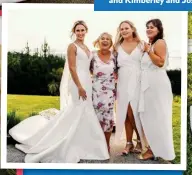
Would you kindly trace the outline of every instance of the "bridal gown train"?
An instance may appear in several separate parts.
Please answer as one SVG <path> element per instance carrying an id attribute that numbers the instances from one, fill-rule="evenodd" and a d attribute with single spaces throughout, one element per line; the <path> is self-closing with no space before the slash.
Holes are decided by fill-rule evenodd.
<path id="1" fill-rule="evenodd" d="M 76 44 L 77 51 L 76 62 L 76 67 L 78 76 L 83 87 L 86 91 L 87 95 L 87 101 L 79 100 L 78 91 L 76 85 L 70 78 L 68 86 L 70 103 L 63 109 L 58 110 L 54 109 L 50 109 L 43 111 L 38 115 L 30 117 L 21 122 L 13 128 L 9 130 L 9 134 L 20 144 L 16 144 L 16 148 L 26 153 L 25 162 L 28 163 L 36 163 L 40 162 L 49 163 L 78 163 L 81 159 L 88 160 L 104 160 L 109 159 L 109 155 L 104 134 L 98 120 L 93 107 L 92 102 L 92 81 L 90 76 L 89 69 L 91 58 Z"/>

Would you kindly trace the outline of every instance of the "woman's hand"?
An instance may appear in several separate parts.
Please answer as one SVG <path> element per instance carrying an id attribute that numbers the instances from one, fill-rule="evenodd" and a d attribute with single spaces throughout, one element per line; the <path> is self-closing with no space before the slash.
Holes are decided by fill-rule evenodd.
<path id="1" fill-rule="evenodd" d="M 144 52 L 148 52 L 147 53 L 150 51 L 151 45 L 150 43 L 146 43 L 145 41 L 144 46 Z"/>
<path id="2" fill-rule="evenodd" d="M 88 99 L 87 98 L 86 91 L 81 87 L 79 87 L 78 90 L 79 95 L 79 99 L 82 98 L 84 100 Z"/>
<path id="3" fill-rule="evenodd" d="M 117 80 L 118 78 L 118 73 L 114 72 L 113 75 L 114 75 L 114 79 Z"/>

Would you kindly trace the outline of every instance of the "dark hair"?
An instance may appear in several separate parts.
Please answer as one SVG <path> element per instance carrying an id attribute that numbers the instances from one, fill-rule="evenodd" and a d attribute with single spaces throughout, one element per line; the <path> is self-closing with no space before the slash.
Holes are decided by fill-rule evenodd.
<path id="1" fill-rule="evenodd" d="M 157 35 L 155 37 L 151 44 L 153 44 L 159 39 L 163 39 L 164 34 L 163 31 L 164 31 L 162 23 L 160 19 L 152 19 L 148 21 L 147 20 L 146 27 L 151 23 L 156 27 L 157 27 L 158 31 L 159 31 Z"/>

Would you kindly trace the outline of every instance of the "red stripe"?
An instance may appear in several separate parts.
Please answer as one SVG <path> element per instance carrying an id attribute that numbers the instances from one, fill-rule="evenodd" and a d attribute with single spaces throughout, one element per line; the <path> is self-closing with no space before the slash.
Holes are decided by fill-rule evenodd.
<path id="1" fill-rule="evenodd" d="M 23 170 L 21 169 L 17 169 L 16 171 L 16 175 L 23 175 Z"/>
<path id="2" fill-rule="evenodd" d="M 0 10 L 0 16 L 2 16 L 2 10 Z"/>

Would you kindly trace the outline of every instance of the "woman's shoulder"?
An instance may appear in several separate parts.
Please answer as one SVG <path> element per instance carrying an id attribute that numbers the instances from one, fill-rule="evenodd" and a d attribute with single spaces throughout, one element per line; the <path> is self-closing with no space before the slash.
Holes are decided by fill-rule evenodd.
<path id="1" fill-rule="evenodd" d="M 92 58 L 95 58 L 97 56 L 97 52 L 99 51 L 95 50 L 92 50 L 91 52 Z"/>
<path id="2" fill-rule="evenodd" d="M 157 39 L 157 41 L 155 41 L 154 45 L 166 45 L 166 41 L 163 39 Z"/>
<path id="3" fill-rule="evenodd" d="M 95 61 L 97 57 L 97 50 L 92 50 L 91 53 L 91 61 Z"/>
<path id="4" fill-rule="evenodd" d="M 67 49 L 68 50 L 77 50 L 77 47 L 75 43 L 73 42 L 71 43 L 69 43 Z"/>
<path id="5" fill-rule="evenodd" d="M 146 43 L 144 40 L 141 40 L 139 41 L 137 47 L 138 45 L 138 49 L 139 47 L 141 51 L 143 51 Z"/>
<path id="6" fill-rule="evenodd" d="M 153 45 L 154 49 L 158 47 L 159 49 L 159 47 L 162 48 L 167 48 L 167 45 L 165 40 L 163 39 L 158 39 Z"/>
<path id="7" fill-rule="evenodd" d="M 143 46 L 147 43 L 145 40 L 140 40 L 138 43 L 138 45 Z"/>

